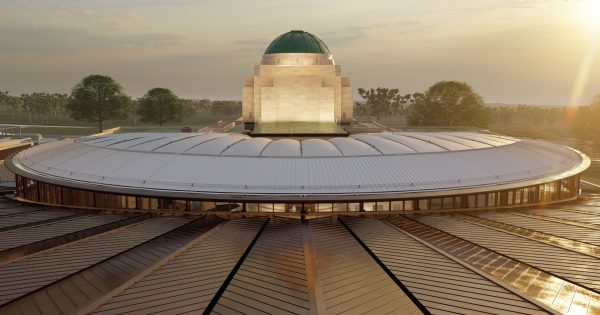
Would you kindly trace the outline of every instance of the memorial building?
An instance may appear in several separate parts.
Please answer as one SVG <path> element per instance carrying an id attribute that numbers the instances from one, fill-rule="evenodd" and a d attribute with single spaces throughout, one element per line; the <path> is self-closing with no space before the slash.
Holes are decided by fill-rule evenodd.
<path id="1" fill-rule="evenodd" d="M 309 123 L 332 124 L 349 124 L 352 120 L 352 113 L 353 101 L 349 78 L 341 76 L 341 66 L 335 64 L 332 54 L 323 41 L 313 34 L 298 30 L 294 30 L 278 36 L 267 48 L 260 63 L 254 67 L 254 75 L 245 80 L 243 90 L 242 116 L 246 130 L 252 130 L 259 124 L 274 124 L 285 125 L 291 123 Z"/>
<path id="2" fill-rule="evenodd" d="M 244 80 L 242 117 L 247 134 L 207 133 L 138 133 L 103 135 L 61 140 L 37 146 L 14 155 L 6 164 L 16 174 L 17 197 L 21 200 L 61 206 L 191 213 L 252 213 L 256 214 L 285 213 L 292 216 L 302 213 L 376 213 L 530 206 L 578 198 L 580 173 L 590 165 L 590 158 L 573 149 L 539 140 L 521 139 L 488 133 L 466 132 L 381 132 L 349 135 L 342 127 L 352 121 L 352 92 L 349 79 L 341 76 L 341 67 L 335 64 L 331 52 L 321 39 L 305 31 L 290 31 L 276 38 L 267 48 L 252 77 Z"/>

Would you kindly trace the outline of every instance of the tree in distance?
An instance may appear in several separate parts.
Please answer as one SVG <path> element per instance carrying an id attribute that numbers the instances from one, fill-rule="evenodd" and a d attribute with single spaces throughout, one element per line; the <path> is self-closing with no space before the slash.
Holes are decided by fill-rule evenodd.
<path id="1" fill-rule="evenodd" d="M 184 106 L 177 96 L 170 90 L 165 88 L 153 88 L 146 93 L 139 101 L 139 106 L 137 112 L 140 117 L 140 121 L 145 122 L 149 122 L 158 124 L 162 127 L 164 123 L 171 121 L 181 121 L 184 110 Z"/>
<path id="2" fill-rule="evenodd" d="M 358 93 L 364 99 L 364 104 L 370 112 L 367 114 L 375 115 L 379 121 L 381 115 L 395 115 L 400 112 L 404 103 L 404 98 L 400 93 L 399 89 L 395 88 L 392 89 L 379 87 L 375 89 L 372 88 L 368 90 L 361 88 L 358 89 Z"/>
<path id="3" fill-rule="evenodd" d="M 97 122 L 99 127 L 99 132 L 103 131 L 103 122 L 110 119 L 122 119 L 126 117 L 126 112 L 130 99 L 123 91 L 122 87 L 118 83 L 108 76 L 94 74 L 86 77 L 73 88 L 66 108 L 73 119 L 93 122 Z"/>
<path id="4" fill-rule="evenodd" d="M 374 115 L 378 121 L 383 116 L 401 116 L 403 115 L 406 104 L 413 104 L 423 94 L 417 93 L 401 95 L 399 89 L 395 88 L 391 89 L 387 88 L 377 87 L 368 89 L 358 88 L 358 92 L 363 100 L 362 102 L 357 101 L 354 105 L 354 110 L 356 115 Z"/>
<path id="5" fill-rule="evenodd" d="M 440 81 L 429 88 L 424 94 L 420 95 L 408 109 L 407 116 L 407 124 L 414 126 L 470 126 L 487 127 L 491 119 L 490 111 L 485 105 L 483 100 L 467 83 L 454 81 Z"/>
<path id="6" fill-rule="evenodd" d="M 596 150 L 600 150 L 600 93 L 595 96 L 589 106 L 579 107 L 576 113 L 575 120 L 572 126 L 573 131 L 578 139 L 582 141 L 590 141 Z"/>

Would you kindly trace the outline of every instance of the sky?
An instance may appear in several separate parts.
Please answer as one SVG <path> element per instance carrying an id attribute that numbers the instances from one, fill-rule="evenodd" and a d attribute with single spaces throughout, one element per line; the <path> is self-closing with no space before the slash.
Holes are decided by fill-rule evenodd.
<path id="1" fill-rule="evenodd" d="M 329 47 L 344 76 L 350 77 L 353 89 L 377 87 L 399 88 L 403 94 L 423 91 L 439 80 L 455 80 L 467 82 L 489 103 L 549 105 L 576 105 L 588 103 L 595 94 L 600 93 L 600 0 L 327 0 L 168 0 L 54 0 L 50 1 L 0 0 L 0 89 L 13 94 L 37 92 L 68 93 L 74 85 L 87 75 L 97 73 L 111 76 L 121 84 L 130 96 L 139 97 L 153 87 L 170 87 L 179 97 L 240 100 L 243 78 L 252 75 L 254 65 L 259 63 L 265 49 L 275 37 L 292 29 L 302 29 L 320 37 Z"/>

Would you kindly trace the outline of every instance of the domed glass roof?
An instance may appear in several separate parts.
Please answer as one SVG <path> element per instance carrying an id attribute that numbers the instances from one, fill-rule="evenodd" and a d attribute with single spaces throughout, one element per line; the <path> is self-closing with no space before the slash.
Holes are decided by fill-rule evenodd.
<path id="1" fill-rule="evenodd" d="M 322 40 L 313 34 L 300 30 L 293 30 L 283 34 L 276 38 L 267 48 L 264 54 L 294 53 L 310 53 L 331 55 L 330 51 Z"/>

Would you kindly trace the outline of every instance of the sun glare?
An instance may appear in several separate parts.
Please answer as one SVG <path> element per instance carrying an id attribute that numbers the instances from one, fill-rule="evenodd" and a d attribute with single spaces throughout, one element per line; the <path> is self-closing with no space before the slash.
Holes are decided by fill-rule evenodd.
<path id="1" fill-rule="evenodd" d="M 565 120 L 567 124 L 573 123 L 575 116 L 576 108 L 582 101 L 582 97 L 587 87 L 590 74 L 593 65 L 596 61 L 596 57 L 600 44 L 600 0 L 582 0 L 579 2 L 582 20 L 590 29 L 590 42 L 585 54 L 581 60 L 580 67 L 575 79 L 571 95 L 570 103 L 565 114 L 566 115 Z"/>
<path id="2" fill-rule="evenodd" d="M 579 4 L 582 18 L 583 18 L 583 22 L 589 26 L 593 27 L 597 30 L 600 30 L 600 0 L 581 0 Z"/>

